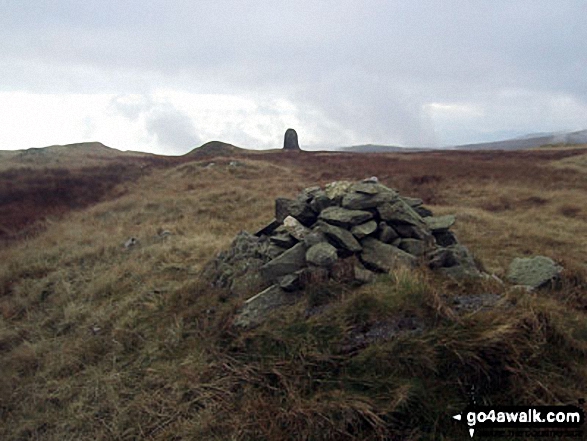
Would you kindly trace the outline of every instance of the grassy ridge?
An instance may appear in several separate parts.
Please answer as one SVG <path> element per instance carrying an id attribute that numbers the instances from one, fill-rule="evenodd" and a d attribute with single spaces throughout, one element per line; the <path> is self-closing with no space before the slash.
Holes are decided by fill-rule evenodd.
<path id="1" fill-rule="evenodd" d="M 189 162 L 152 170 L 144 176 L 116 184 L 111 191 L 118 196 L 50 223 L 42 234 L 0 251 L 0 366 L 0 439 L 238 439 L 242 440 L 399 439 L 457 439 L 461 436 L 448 416 L 463 409 L 473 394 L 479 402 L 501 404 L 549 404 L 574 403 L 587 392 L 586 262 L 587 234 L 582 203 L 587 187 L 584 153 L 570 150 L 504 154 L 460 153 L 418 155 L 264 154 L 237 158 L 243 165 L 229 166 L 230 158 L 219 158 L 207 169 L 208 162 Z M 228 297 L 197 279 L 201 267 L 217 252 L 226 247 L 239 229 L 255 230 L 271 218 L 274 197 L 292 195 L 304 187 L 344 178 L 363 178 L 373 174 L 405 195 L 423 197 L 436 213 L 456 212 L 459 240 L 472 248 L 490 270 L 502 275 L 511 257 L 538 252 L 558 258 L 567 267 L 561 285 L 550 291 L 531 294 L 492 282 L 458 285 L 424 271 L 383 276 L 373 285 L 357 288 L 329 284 L 314 287 L 299 304 L 278 313 L 257 329 L 237 332 L 230 324 L 244 298 Z M 499 294 L 500 300 L 490 309 L 458 310 L 457 299 L 486 293 Z M 132 235 L 140 244 L 127 250 L 121 245 Z"/>

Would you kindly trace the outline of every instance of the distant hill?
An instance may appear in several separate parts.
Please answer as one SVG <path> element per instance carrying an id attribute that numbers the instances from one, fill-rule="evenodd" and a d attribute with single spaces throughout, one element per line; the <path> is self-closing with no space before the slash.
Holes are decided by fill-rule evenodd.
<path id="1" fill-rule="evenodd" d="M 515 138 L 492 142 L 466 144 L 442 147 L 433 150 L 470 150 L 474 151 L 479 150 L 523 150 L 548 145 L 568 145 L 587 144 L 587 130 L 571 132 L 555 132 L 531 134 Z M 337 148 L 337 151 L 361 153 L 382 153 L 405 152 L 420 152 L 432 150 L 431 148 L 393 146 L 369 144 Z"/>
<path id="2" fill-rule="evenodd" d="M 532 134 L 521 137 L 499 141 L 486 143 L 482 143 L 459 145 L 450 147 L 451 149 L 462 150 L 520 150 L 538 147 L 546 145 L 568 145 L 583 144 L 587 143 L 587 130 L 581 130 L 583 131 Z"/>
<path id="3" fill-rule="evenodd" d="M 84 142 L 64 145 L 53 145 L 44 147 L 10 151 L 0 151 L 0 168 L 29 166 L 59 166 L 63 165 L 74 166 L 88 166 L 123 158 L 144 158 L 156 156 L 152 154 L 140 152 L 122 151 L 106 146 L 99 142 Z"/>
<path id="4" fill-rule="evenodd" d="M 199 158 L 221 156 L 230 156 L 236 154 L 245 152 L 250 150 L 235 146 L 231 144 L 220 141 L 211 141 L 199 146 L 182 156 L 196 159 Z"/>
<path id="5" fill-rule="evenodd" d="M 372 144 L 366 144 L 362 145 L 359 145 L 347 147 L 342 147 L 337 150 L 344 152 L 365 153 L 385 153 L 404 152 L 408 152 L 425 151 L 430 149 L 423 148 L 405 147 L 395 146 L 391 146 Z"/>

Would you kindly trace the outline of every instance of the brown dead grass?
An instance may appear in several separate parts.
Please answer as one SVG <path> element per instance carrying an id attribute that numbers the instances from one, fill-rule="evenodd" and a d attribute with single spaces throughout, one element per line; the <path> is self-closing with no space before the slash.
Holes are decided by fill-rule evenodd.
<path id="1" fill-rule="evenodd" d="M 43 231 L 0 250 L 0 392 L 0 438 L 5 439 L 158 439 L 262 440 L 311 439 L 438 439 L 448 433 L 443 413 L 465 407 L 468 381 L 479 384 L 486 399 L 496 402 L 547 403 L 573 402 L 587 391 L 585 310 L 587 225 L 582 215 L 587 183 L 580 150 L 527 152 L 458 152 L 415 154 L 260 153 L 195 161 L 183 158 L 148 168 L 120 180 L 112 168 L 85 169 L 65 199 L 58 217 L 49 218 Z M 560 288 L 547 294 L 527 294 L 488 284 L 461 287 L 428 274 L 402 275 L 359 290 L 324 288 L 332 310 L 305 320 L 304 305 L 297 305 L 252 332 L 236 333 L 230 323 L 243 299 L 228 297 L 198 281 L 198 272 L 213 255 L 226 247 L 241 228 L 252 232 L 272 219 L 274 197 L 295 195 L 302 188 L 341 179 L 359 179 L 374 175 L 406 196 L 421 197 L 436 214 L 457 213 L 455 229 L 461 242 L 470 247 L 490 271 L 503 275 L 512 257 L 533 254 L 550 255 L 568 267 Z M 413 314 L 435 325 L 417 337 L 377 343 L 352 356 L 339 353 L 349 334 L 400 314 Z M 488 292 L 502 293 L 516 308 L 472 314 L 459 319 L 451 312 L 450 299 L 459 293 Z M 44 186 L 64 184 L 54 171 L 45 170 L 8 178 L 39 204 Z M 127 250 L 122 245 L 132 235 L 140 244 Z M 228 166 L 236 158 L 242 165 Z M 163 229 L 173 233 L 162 238 Z"/>

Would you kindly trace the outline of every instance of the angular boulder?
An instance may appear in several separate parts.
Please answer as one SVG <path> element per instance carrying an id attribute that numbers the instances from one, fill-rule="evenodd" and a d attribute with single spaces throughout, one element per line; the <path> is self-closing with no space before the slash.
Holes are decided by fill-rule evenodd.
<path id="1" fill-rule="evenodd" d="M 306 252 L 306 248 L 304 244 L 300 242 L 277 257 L 264 264 L 260 269 L 262 275 L 264 279 L 270 282 L 274 282 L 281 277 L 299 270 L 306 266 L 306 262 L 305 258 Z"/>

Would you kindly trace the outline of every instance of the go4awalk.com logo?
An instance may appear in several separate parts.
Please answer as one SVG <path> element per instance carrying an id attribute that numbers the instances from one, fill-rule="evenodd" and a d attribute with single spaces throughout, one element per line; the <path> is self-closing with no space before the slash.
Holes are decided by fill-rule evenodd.
<path id="1" fill-rule="evenodd" d="M 477 433 L 481 436 L 533 436 L 547 439 L 551 435 L 557 433 L 568 437 L 581 436 L 581 427 L 584 423 L 585 416 L 583 410 L 576 406 L 531 406 L 527 407 L 515 406 L 478 406 L 474 405 L 466 408 L 463 412 L 452 416 L 455 420 L 468 426 L 468 431 L 471 438 Z"/>

